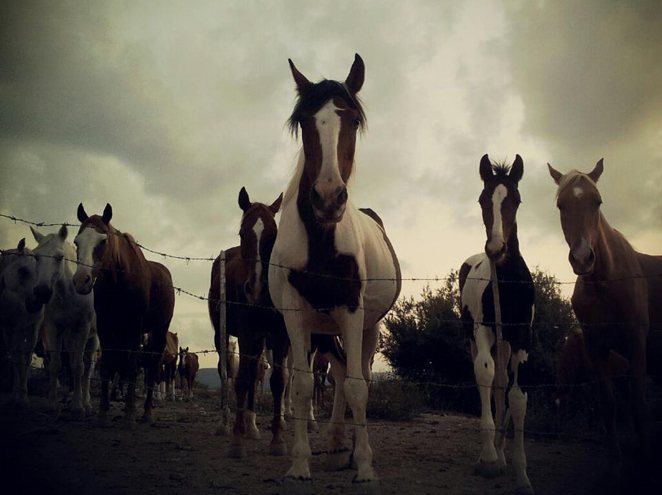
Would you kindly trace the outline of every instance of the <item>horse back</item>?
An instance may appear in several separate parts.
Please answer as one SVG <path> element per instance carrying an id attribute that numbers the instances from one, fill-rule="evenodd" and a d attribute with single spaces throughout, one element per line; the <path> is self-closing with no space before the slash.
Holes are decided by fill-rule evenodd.
<path id="1" fill-rule="evenodd" d="M 174 289 L 170 272 L 165 266 L 157 262 L 149 261 L 147 263 L 150 276 L 150 294 L 146 322 L 148 326 L 147 330 L 151 331 L 157 329 L 167 329 L 174 313 L 174 299 L 175 301 Z"/>
<path id="2" fill-rule="evenodd" d="M 641 253 L 636 253 L 638 259 L 644 276 L 647 282 L 648 298 L 648 305 L 650 328 L 651 331 L 662 332 L 662 256 L 654 256 Z"/>

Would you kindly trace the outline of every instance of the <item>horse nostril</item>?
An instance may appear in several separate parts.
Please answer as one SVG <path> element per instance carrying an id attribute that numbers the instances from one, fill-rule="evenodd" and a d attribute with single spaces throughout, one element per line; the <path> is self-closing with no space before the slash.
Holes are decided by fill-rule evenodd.
<path id="1" fill-rule="evenodd" d="M 337 195 L 336 202 L 338 206 L 341 206 L 345 204 L 348 198 L 348 195 L 346 186 L 343 186 L 339 188 L 340 190 L 338 194 Z"/>
<path id="2" fill-rule="evenodd" d="M 320 195 L 314 186 L 311 190 L 310 197 L 312 204 L 316 206 L 320 206 L 322 203 L 322 199 Z"/>
<path id="3" fill-rule="evenodd" d="M 37 299 L 42 302 L 48 302 L 50 299 L 52 292 L 50 288 L 45 286 L 39 286 L 34 289 L 34 294 Z"/>

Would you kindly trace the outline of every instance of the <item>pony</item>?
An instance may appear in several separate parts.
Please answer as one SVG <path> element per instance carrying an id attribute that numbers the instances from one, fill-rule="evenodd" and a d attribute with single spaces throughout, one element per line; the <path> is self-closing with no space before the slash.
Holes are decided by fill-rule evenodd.
<path id="1" fill-rule="evenodd" d="M 240 353 L 238 373 L 234 381 L 237 408 L 229 453 L 230 457 L 246 457 L 245 437 L 256 439 L 261 436 L 255 421 L 255 392 L 258 361 L 266 342 L 273 352 L 274 370 L 269 379 L 273 396 L 272 438 L 269 449 L 272 455 L 285 455 L 287 450 L 283 432 L 285 424 L 281 414 L 281 404 L 286 377 L 283 362 L 287 355 L 289 343 L 282 317 L 275 311 L 269 294 L 267 274 L 277 230 L 275 215 L 280 210 L 282 194 L 270 205 L 251 201 L 248 193 L 243 186 L 238 194 L 238 204 L 242 212 L 239 234 L 241 244 L 225 251 L 225 292 L 227 301 L 220 301 L 220 254 L 212 265 L 208 310 L 215 334 L 214 339 L 216 348 L 220 353 L 220 304 L 226 304 L 227 334 L 237 336 Z M 219 377 L 221 372 L 219 358 Z"/>
<path id="2" fill-rule="evenodd" d="M 175 400 L 175 381 L 177 374 L 177 367 L 179 341 L 177 333 L 175 333 L 168 331 L 166 337 L 166 346 L 161 361 L 160 377 L 159 378 L 161 387 L 164 389 L 161 392 L 162 396 L 169 400 Z"/>
<path id="3" fill-rule="evenodd" d="M 10 403 L 18 407 L 26 407 L 29 403 L 27 385 L 28 376 L 32 355 L 38 340 L 39 331 L 44 319 L 44 305 L 34 293 L 37 281 L 36 260 L 31 250 L 26 247 L 25 238 L 19 241 L 16 249 L 4 250 L 0 259 L 0 330 L 4 343 L 4 347 L 9 358 L 13 379 Z"/>
<path id="4" fill-rule="evenodd" d="M 629 402 L 632 412 L 640 452 L 648 456 L 646 409 L 647 342 L 651 331 L 657 336 L 662 328 L 662 256 L 653 256 L 637 252 L 620 232 L 611 227 L 601 210 L 602 196 L 596 185 L 604 170 L 604 162 L 601 158 L 590 173 L 573 170 L 564 175 L 548 164 L 549 173 L 557 186 L 556 203 L 560 213 L 561 228 L 569 248 L 568 260 L 577 278 L 571 300 L 572 307 L 583 330 L 586 352 L 596 371 L 600 385 L 600 411 L 609 436 L 609 471 L 616 474 L 620 471 L 622 455 L 616 429 L 616 406 L 610 361 L 610 357 L 615 352 L 628 362 Z"/>
<path id="5" fill-rule="evenodd" d="M 77 247 L 78 266 L 73 278 L 74 285 L 79 295 L 94 292 L 94 306 L 97 317 L 97 329 L 102 351 L 100 368 L 101 374 L 101 391 L 99 419 L 102 424 L 108 423 L 109 397 L 109 384 L 117 372 L 127 384 L 124 414 L 125 423 L 131 428 L 135 423 L 135 391 L 137 374 L 141 353 L 146 371 L 147 392 L 144 404 L 143 420 L 152 424 L 153 393 L 166 343 L 166 337 L 174 310 L 175 297 L 170 271 L 160 263 L 146 260 L 141 250 L 131 235 L 120 232 L 110 224 L 113 212 L 110 204 L 106 204 L 102 215 L 88 216 L 81 202 L 78 207 L 77 216 L 81 225 L 74 242 Z M 144 334 L 148 334 L 147 344 L 141 348 Z"/>
<path id="6" fill-rule="evenodd" d="M 92 412 L 90 397 L 90 383 L 96 361 L 96 355 L 99 344 L 96 329 L 96 319 L 93 294 L 79 294 L 75 289 L 73 282 L 73 275 L 76 270 L 76 252 L 74 246 L 66 241 L 68 234 L 67 226 L 63 225 L 57 233 L 44 235 L 31 226 L 32 235 L 38 244 L 33 252 L 36 260 L 37 278 L 34 294 L 45 307 L 45 324 L 43 330 L 43 339 L 44 351 L 48 358 L 49 384 L 49 399 L 53 408 L 59 411 L 58 390 L 58 377 L 61 368 L 63 355 L 68 357 L 73 391 L 71 408 L 72 416 L 79 419 Z"/>
<path id="7" fill-rule="evenodd" d="M 288 122 L 294 136 L 301 130 L 302 144 L 296 170 L 285 193 L 278 232 L 269 269 L 269 290 L 275 307 L 282 313 L 290 340 L 294 374 L 293 387 L 295 419 L 291 466 L 285 476 L 287 480 L 311 480 L 309 463 L 311 452 L 307 428 L 307 411 L 310 407 L 313 389 L 311 333 L 342 337 L 346 363 L 333 358 L 332 365 L 336 386 L 330 430 L 330 450 L 327 460 L 331 465 L 342 459 L 336 454 L 344 450 L 344 413 L 348 402 L 357 428 L 353 458 L 358 466 L 354 482 L 377 482 L 378 478 L 373 466 L 366 419 L 368 384 L 371 379 L 370 361 L 376 350 L 379 334 L 379 323 L 395 302 L 400 292 L 401 280 L 399 263 L 379 216 L 370 209 L 358 210 L 350 200 L 347 186 L 353 172 L 356 135 L 366 124 L 365 113 L 357 95 L 363 85 L 365 73 L 364 61 L 357 53 L 345 82 L 329 80 L 312 83 L 288 60 L 298 94 L 297 102 Z"/>
<path id="8" fill-rule="evenodd" d="M 511 166 L 493 164 L 486 153 L 480 160 L 479 171 L 484 186 L 479 198 L 487 238 L 483 252 L 470 257 L 462 265 L 459 272 L 461 315 L 470 342 L 475 378 L 481 401 L 481 436 L 482 448 L 476 467 L 478 474 L 490 477 L 502 474 L 505 470 L 506 462 L 504 453 L 507 416 L 511 414 L 514 425 L 513 465 L 516 475 L 516 491 L 523 493 L 533 493 L 532 487 L 526 471 L 526 456 L 524 448 L 524 425 L 528 395 L 521 390 L 519 382 L 520 366 L 526 363 L 531 345 L 535 290 L 530 272 L 520 252 L 517 234 L 516 214 L 521 201 L 518 185 L 523 175 L 523 160 L 518 154 Z M 499 309 L 503 326 L 503 339 L 499 347 L 497 340 L 496 314 L 492 274 L 493 264 L 498 282 Z M 491 399 L 493 388 L 496 408 L 496 426 L 492 412 Z M 508 405 L 506 409 L 506 384 L 510 385 L 507 393 Z M 501 357 L 501 363 L 495 364 L 495 357 Z M 510 364 L 510 375 L 506 368 Z"/>
<path id="9" fill-rule="evenodd" d="M 182 388 L 182 396 L 191 399 L 193 396 L 193 388 L 195 377 L 199 369 L 199 362 L 197 354 L 190 352 L 188 347 L 185 348 L 179 347 L 179 358 L 178 371 Z"/>

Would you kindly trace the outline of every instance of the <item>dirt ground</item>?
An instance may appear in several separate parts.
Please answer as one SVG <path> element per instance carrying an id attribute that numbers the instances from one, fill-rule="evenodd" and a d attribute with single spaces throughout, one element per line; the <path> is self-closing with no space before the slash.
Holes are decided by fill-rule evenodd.
<path id="1" fill-rule="evenodd" d="M 295 490 L 281 479 L 289 465 L 288 457 L 267 456 L 269 418 L 263 414 L 257 418 L 263 432 L 261 440 L 250 441 L 248 458 L 239 460 L 226 457 L 230 438 L 214 435 L 219 415 L 218 394 L 200 390 L 191 401 L 163 402 L 155 411 L 156 423 L 152 426 L 140 423 L 134 431 L 126 430 L 121 423 L 121 403 L 113 403 L 114 422 L 110 428 L 100 428 L 92 418 L 74 422 L 65 408 L 59 416 L 48 411 L 45 400 L 33 396 L 29 411 L 17 412 L 4 406 L 0 408 L 0 462 L 4 487 L 8 482 L 21 490 L 3 493 L 164 495 L 173 494 L 247 494 L 290 495 Z M 479 453 L 479 424 L 477 418 L 437 413 L 427 413 L 409 422 L 370 421 L 369 429 L 375 468 L 381 479 L 378 492 L 385 494 L 514 494 L 514 477 L 511 471 L 496 479 L 485 479 L 473 474 L 473 464 Z M 583 439 L 550 440 L 529 437 L 526 442 L 530 478 L 537 494 L 564 494 L 606 493 L 607 484 L 597 489 L 604 464 L 603 444 L 587 436 Z M 316 494 L 362 493 L 362 488 L 352 485 L 353 470 L 330 472 L 324 470 L 325 436 L 312 433 L 312 492 Z M 351 427 L 347 427 L 347 442 L 351 443 Z M 642 492 L 635 489 L 627 491 L 631 495 Z M 290 443 L 293 432 L 287 431 Z"/>

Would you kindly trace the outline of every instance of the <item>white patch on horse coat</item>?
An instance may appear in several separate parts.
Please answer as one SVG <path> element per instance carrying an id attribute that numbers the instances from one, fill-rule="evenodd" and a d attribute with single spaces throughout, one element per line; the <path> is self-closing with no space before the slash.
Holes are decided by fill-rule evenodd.
<path id="1" fill-rule="evenodd" d="M 583 197 L 584 193 L 583 189 L 581 187 L 575 186 L 573 189 L 573 193 L 576 198 L 580 199 Z"/>
<path id="2" fill-rule="evenodd" d="M 88 227 L 78 234 L 75 239 L 77 247 L 77 254 L 78 262 L 87 265 L 83 267 L 79 264 L 79 269 L 84 268 L 90 270 L 94 263 L 93 256 L 94 249 L 98 246 L 100 242 L 107 239 L 107 235 L 97 232 L 93 227 Z"/>
<path id="3" fill-rule="evenodd" d="M 493 221 L 491 231 L 492 231 L 492 235 L 487 247 L 492 251 L 498 251 L 504 243 L 503 226 L 501 211 L 501 207 L 504 200 L 508 194 L 508 189 L 502 184 L 500 184 L 494 189 L 492 197 Z"/>
<path id="4" fill-rule="evenodd" d="M 341 121 L 340 116 L 336 113 L 339 109 L 330 99 L 315 115 L 316 125 L 320 140 L 320 144 L 322 151 L 322 163 L 316 185 L 317 192 L 323 197 L 334 193 L 336 188 L 344 184 L 340 174 L 338 158 L 338 144 L 341 125 Z"/>
<path id="5" fill-rule="evenodd" d="M 254 290 L 255 294 L 260 294 L 262 290 L 261 283 L 261 277 L 262 265 L 260 257 L 260 253 L 259 248 L 260 244 L 261 236 L 264 230 L 264 224 L 262 219 L 258 219 L 253 227 L 253 230 L 256 236 L 256 252 L 255 273 L 256 277 Z"/>
<path id="6" fill-rule="evenodd" d="M 467 307 L 474 322 L 483 322 L 483 316 L 482 296 L 490 280 L 491 275 L 489 258 L 483 252 L 470 257 L 464 262 L 471 267 L 469 272 L 462 292 L 461 301 L 462 308 Z M 474 333 L 476 327 L 474 325 Z"/>

